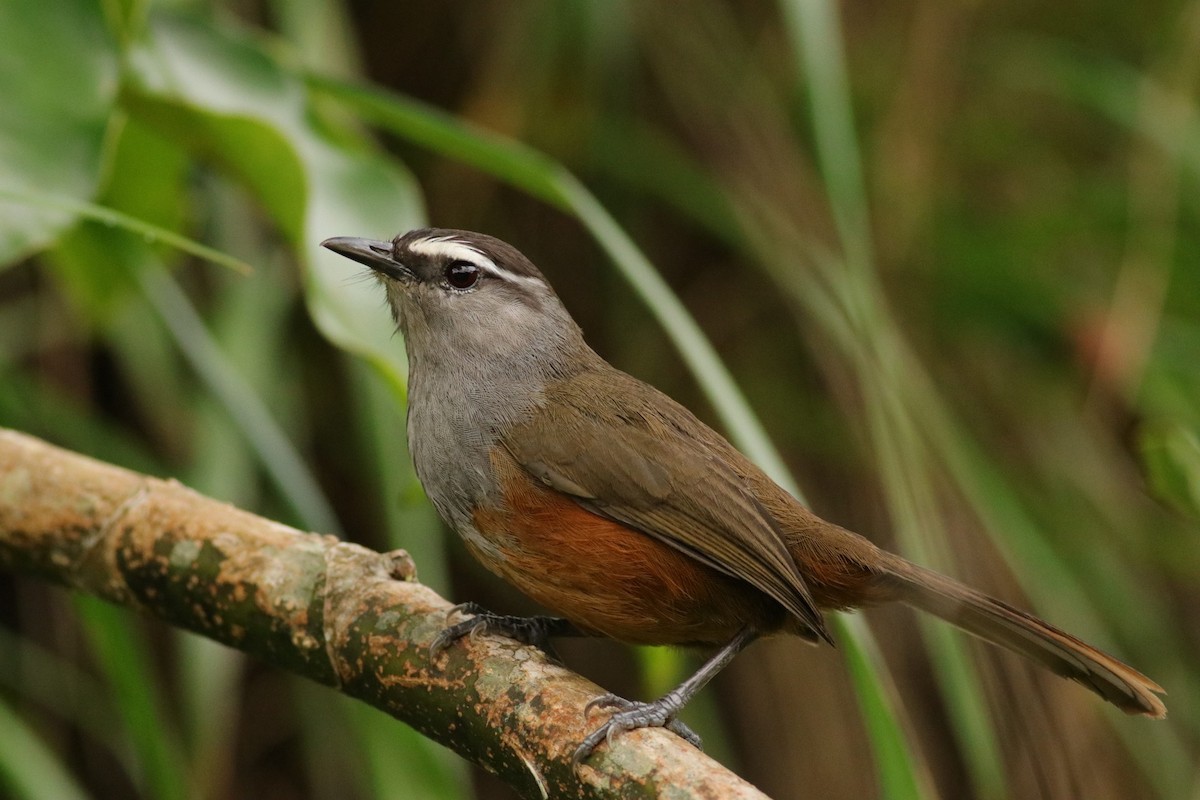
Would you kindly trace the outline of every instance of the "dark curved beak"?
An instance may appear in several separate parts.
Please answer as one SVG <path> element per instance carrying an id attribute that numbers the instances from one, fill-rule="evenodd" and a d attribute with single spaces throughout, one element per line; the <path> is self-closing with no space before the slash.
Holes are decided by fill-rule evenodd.
<path id="1" fill-rule="evenodd" d="M 413 279 L 413 272 L 393 258 L 393 246 L 391 242 L 379 241 L 362 238 L 348 237 L 336 237 L 323 240 L 321 246 L 345 257 L 365 265 L 373 270 L 396 280 L 406 281 Z"/>

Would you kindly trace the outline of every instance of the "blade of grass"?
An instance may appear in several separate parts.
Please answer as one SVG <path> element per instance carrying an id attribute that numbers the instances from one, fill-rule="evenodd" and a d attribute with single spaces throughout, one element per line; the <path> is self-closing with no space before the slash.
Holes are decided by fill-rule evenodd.
<path id="1" fill-rule="evenodd" d="M 462 760 L 445 748 L 425 746 L 428 742 L 419 732 L 407 726 L 397 726 L 394 719 L 363 703 L 351 701 L 343 697 L 337 699 L 357 736 L 358 750 L 368 767 L 366 777 L 374 798 L 401 797 L 413 800 L 444 800 L 470 797 L 469 774 Z"/>
<path id="2" fill-rule="evenodd" d="M 33 193 L 25 190 L 8 188 L 0 185 L 0 197 L 31 207 L 38 207 L 70 212 L 77 217 L 94 221 L 141 236 L 147 242 L 163 244 L 200 259 L 232 270 L 243 275 L 250 274 L 254 268 L 240 259 L 206 246 L 172 231 L 146 222 L 114 209 L 65 197 Z"/>
<path id="3" fill-rule="evenodd" d="M 792 53 L 799 61 L 796 66 L 811 94 L 810 112 L 818 158 L 838 232 L 846 273 L 843 281 L 853 321 L 869 329 L 874 316 L 869 297 L 877 290 L 874 271 L 874 250 L 871 239 L 869 215 L 842 43 L 843 39 L 836 4 L 822 0 L 782 0 L 780 7 L 787 32 L 792 40 Z"/>
<path id="4" fill-rule="evenodd" d="M 113 695 L 115 708 L 120 712 L 126 731 L 134 745 L 141 771 L 138 777 L 146 794 L 164 800 L 186 800 L 189 796 L 191 783 L 179 737 L 157 689 L 161 684 L 156 677 L 144 638 L 137 633 L 133 621 L 125 611 L 90 596 L 76 595 L 73 604 L 82 622 L 82 628 Z"/>
<path id="5" fill-rule="evenodd" d="M 880 464 L 880 472 L 888 507 L 900 540 L 913 558 L 926 563 L 946 563 L 951 560 L 948 552 L 934 553 L 941 541 L 929 533 L 936 532 L 944 534 L 931 482 L 922 466 L 932 459 L 912 420 L 880 385 L 866 384 L 867 414 Z M 948 627 L 921 615 L 922 634 L 934 663 L 951 719 L 972 774 L 975 791 L 982 798 L 1002 798 L 1007 796 L 1005 775 L 999 743 L 978 674 L 967 652 L 964 637 L 953 634 Z"/>
<path id="6" fill-rule="evenodd" d="M 870 733 L 882 795 L 891 798 L 922 798 L 935 797 L 932 775 L 910 743 L 913 734 L 904 728 L 897 710 L 897 692 L 875 638 L 862 617 L 845 615 L 838 618 L 844 630 L 855 637 L 856 647 L 845 649 L 845 658 L 853 678 L 857 698 Z"/>
<path id="7" fill-rule="evenodd" d="M 148 302 L 172 336 L 178 348 L 212 393 L 226 407 L 231 419 L 254 448 L 277 488 L 304 525 L 312 530 L 335 534 L 341 531 L 335 515 L 321 488 L 288 438 L 261 399 L 232 368 L 184 293 L 162 268 L 146 268 L 136 270 L 136 279 Z"/>
<path id="8" fill-rule="evenodd" d="M 4 702 L 0 700 L 0 730 L 4 731 L 4 745 L 0 749 L 0 785 L 7 785 L 12 792 L 12 797 L 33 800 L 44 798 L 55 798 L 59 800 L 86 800 L 88 795 L 69 773 L 50 748 L 45 745 L 31 728 Z"/>
<path id="9" fill-rule="evenodd" d="M 854 123 L 837 5 L 819 0 L 790 0 L 780 3 L 799 69 L 811 95 L 810 112 L 818 156 L 842 247 L 842 267 L 829 278 L 849 313 L 857 335 L 842 344 L 848 353 L 896 345 L 900 332 L 890 321 L 876 277 L 868 207 Z M 893 522 L 907 550 L 924 561 L 934 543 L 943 536 L 923 451 L 912 429 L 915 411 L 908 403 L 912 394 L 904 390 L 905 376 L 887 368 L 895 362 L 884 353 L 875 358 L 859 356 L 859 383 L 867 404 L 871 436 L 881 463 L 880 472 Z M 1002 797 L 1007 794 L 1003 759 L 987 709 L 980 680 L 960 640 L 946 637 L 945 631 L 924 629 L 938 664 L 939 686 L 948 703 L 957 740 L 966 759 L 973 786 L 980 797 Z"/>
<path id="10" fill-rule="evenodd" d="M 1066 562 L 1049 544 L 1006 479 L 944 408 L 932 406 L 937 416 L 927 430 L 952 473 L 988 531 L 1005 531 L 1008 536 L 992 538 L 1006 562 L 1026 566 L 1015 577 L 1036 606 L 1067 606 L 1074 611 L 1073 627 L 1085 638 L 1120 656 L 1121 650 L 1112 645 L 1107 624 L 1096 614 L 1074 566 Z M 1177 797 L 1191 779 L 1189 747 L 1174 726 L 1162 723 L 1134 724 L 1122 715 L 1113 712 L 1105 717 L 1115 722 L 1118 734 L 1160 797 Z M 1138 610 L 1137 617 L 1147 644 L 1144 650 L 1162 649 L 1172 638 L 1164 623 L 1160 630 L 1158 620 L 1170 615 L 1144 611 L 1152 606 L 1143 599 L 1125 603 Z M 1105 583 L 1106 591 L 1128 598 L 1137 596 L 1127 589 L 1112 590 L 1114 577 L 1109 575 Z M 1136 586 L 1136 581 L 1124 580 L 1119 584 Z M 1185 719 L 1191 728 L 1195 730 L 1195 719 Z M 1176 671 L 1185 675 L 1187 668 Z M 933 388 L 923 385 L 925 392 Z"/>
<path id="11" fill-rule="evenodd" d="M 291 677 L 289 691 L 292 712 L 298 721 L 299 744 L 302 754 L 301 762 L 308 794 L 314 800 L 333 800 L 345 797 L 367 797 L 369 782 L 365 769 L 348 767 L 360 763 L 354 750 L 356 742 L 347 735 L 347 727 L 342 719 L 347 703 L 355 702 L 344 696 L 329 692 L 309 681 Z"/>
<path id="12" fill-rule="evenodd" d="M 132 775 L 134 771 L 126 740 L 120 735 L 114 736 L 112 721 L 118 712 L 111 705 L 109 693 L 102 682 L 66 658 L 0 626 L 0 686 L 13 697 L 21 697 L 23 702 L 42 708 L 68 722 L 96 744 L 108 748 L 112 758 Z"/>
<path id="13" fill-rule="evenodd" d="M 225 181 L 215 177 L 201 182 L 202 205 L 210 209 L 209 238 L 219 250 L 251 254 L 253 262 L 264 266 L 245 279 L 221 273 L 212 276 L 213 301 L 208 316 L 211 333 L 230 365 L 267 407 L 283 430 L 296 432 L 296 396 L 292 379 L 294 347 L 287 321 L 299 301 L 290 273 L 290 265 L 269 262 L 282 262 L 272 237 L 263 237 L 250 197 Z M 246 658 L 237 651 L 184 631 L 176 634 L 178 687 L 200 796 L 214 799 L 230 792 L 229 780 L 236 770 L 242 692 L 238 690 L 245 671 Z M 196 489 L 244 508 L 262 508 L 262 484 L 259 458 L 218 398 L 205 395 L 196 403 L 186 483 Z"/>

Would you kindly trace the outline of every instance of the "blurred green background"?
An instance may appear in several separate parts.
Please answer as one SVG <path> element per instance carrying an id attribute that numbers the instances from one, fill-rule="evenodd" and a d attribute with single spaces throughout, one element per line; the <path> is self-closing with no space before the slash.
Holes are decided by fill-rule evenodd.
<path id="1" fill-rule="evenodd" d="M 1082 690 L 899 608 L 839 619 L 839 650 L 768 640 L 745 653 L 685 714 L 716 757 L 774 797 L 1183 798 L 1200 796 L 1200 653 L 1195 611 L 1200 580 L 1200 115 L 1200 3 L 689 2 L 432 2 L 5 0 L 0 11 L 0 422 L 108 461 L 164 476 L 292 525 L 413 552 L 423 580 L 449 597 L 516 612 L 535 609 L 473 563 L 437 522 L 411 472 L 403 434 L 405 363 L 376 286 L 317 244 L 333 234 L 383 238 L 423 224 L 481 230 L 512 242 L 540 265 L 603 356 L 690 405 L 828 517 L 1016 603 L 1125 658 L 1167 687 L 1168 721 L 1127 718 Z M 505 798 L 512 792 L 378 712 L 149 620 L 18 576 L 0 576 L 0 794 L 16 797 Z M 561 648 L 569 665 L 625 696 L 656 696 L 694 666 L 691 654 L 572 641 Z"/>

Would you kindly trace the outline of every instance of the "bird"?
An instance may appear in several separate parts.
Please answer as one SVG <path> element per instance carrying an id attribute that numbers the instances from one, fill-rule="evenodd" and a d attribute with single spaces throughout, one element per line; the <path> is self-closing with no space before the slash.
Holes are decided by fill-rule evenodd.
<path id="1" fill-rule="evenodd" d="M 602 636 L 633 644 L 715 648 L 715 654 L 681 684 L 653 702 L 633 701 L 609 693 L 592 700 L 584 711 L 611 710 L 608 719 L 580 742 L 572 757 L 580 765 L 607 739 L 638 727 L 666 727 L 699 747 L 700 739 L 677 716 L 687 702 L 754 640 L 787 633 L 815 643 L 833 643 L 823 612 L 898 602 L 929 613 L 1082 685 L 1125 712 L 1163 718 L 1162 687 L 1128 665 L 1025 611 L 874 545 L 869 539 L 817 516 L 688 409 L 655 388 L 609 364 L 586 343 L 582 332 L 540 270 L 517 248 L 490 235 L 454 229 L 419 228 L 386 240 L 336 236 L 321 246 L 368 267 L 379 281 L 409 361 L 407 434 L 417 476 L 439 515 L 483 565 L 551 612 L 553 616 L 521 617 L 494 614 L 473 603 L 456 607 L 467 618 L 445 629 L 433 643 L 434 655 L 469 633 L 487 630 L 546 648 L 551 636 Z"/>

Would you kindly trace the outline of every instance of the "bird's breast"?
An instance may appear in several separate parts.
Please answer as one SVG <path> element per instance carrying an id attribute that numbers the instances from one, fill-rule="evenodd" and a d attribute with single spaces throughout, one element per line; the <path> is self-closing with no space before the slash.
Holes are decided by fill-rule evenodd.
<path id="1" fill-rule="evenodd" d="M 628 642 L 644 644 L 722 644 L 748 623 L 765 632 L 780 626 L 784 612 L 775 602 L 748 584 L 717 571 L 640 531 L 589 511 L 564 494 L 531 478 L 501 446 L 491 451 L 491 460 L 501 493 L 501 502 L 483 504 L 473 510 L 468 546 L 479 561 L 540 604 L 585 630 Z"/>
<path id="2" fill-rule="evenodd" d="M 502 378 L 473 371 L 451 372 L 429 364 L 414 363 L 409 382 L 408 440 L 417 475 L 427 495 L 445 521 L 466 538 L 471 539 L 471 510 L 481 505 L 496 502 L 500 490 L 488 456 L 505 427 L 526 411 L 531 401 Z"/>

